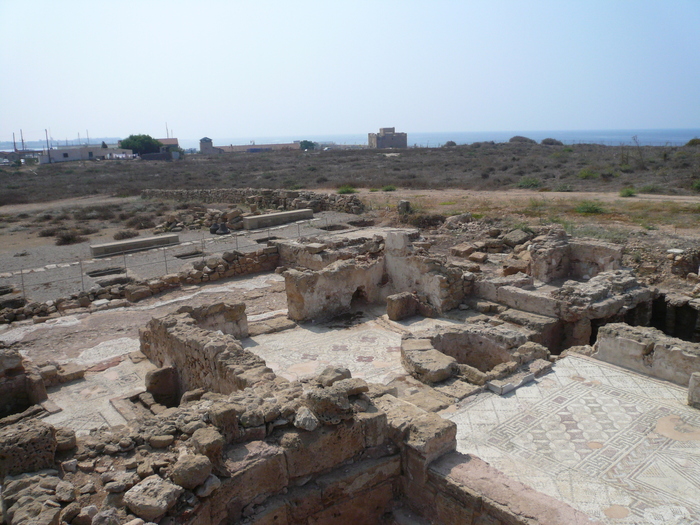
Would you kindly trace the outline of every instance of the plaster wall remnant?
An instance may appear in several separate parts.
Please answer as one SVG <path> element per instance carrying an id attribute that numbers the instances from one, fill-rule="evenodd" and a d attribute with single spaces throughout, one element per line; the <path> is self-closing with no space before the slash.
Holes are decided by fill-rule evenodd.
<path id="1" fill-rule="evenodd" d="M 337 261 L 318 271 L 305 271 L 289 270 L 284 274 L 288 301 L 289 317 L 296 321 L 331 317 L 349 310 L 354 296 L 359 293 L 367 303 L 385 302 L 388 296 L 400 292 L 410 290 L 417 295 L 426 312 L 434 316 L 458 306 L 464 296 L 463 273 L 460 269 L 446 265 L 443 258 L 418 255 L 410 245 L 408 232 L 389 232 L 386 237 L 383 255 L 378 253 L 349 260 Z"/>
<path id="2" fill-rule="evenodd" d="M 627 368 L 649 376 L 667 380 L 682 386 L 688 385 L 694 372 L 700 371 L 700 344 L 685 341 L 667 336 L 657 329 L 648 327 L 633 327 L 623 323 L 614 323 L 602 326 L 598 332 L 598 340 L 594 346 L 595 352 L 594 357 L 603 361 Z"/>
<path id="3" fill-rule="evenodd" d="M 568 239 L 564 230 L 556 230 L 553 235 L 540 236 L 533 239 L 528 251 L 531 256 L 531 275 L 536 279 L 546 283 L 557 279 L 568 278 L 578 279 L 586 277 L 590 278 L 604 271 L 619 269 L 622 256 L 622 247 L 601 242 L 593 241 L 572 241 Z"/>

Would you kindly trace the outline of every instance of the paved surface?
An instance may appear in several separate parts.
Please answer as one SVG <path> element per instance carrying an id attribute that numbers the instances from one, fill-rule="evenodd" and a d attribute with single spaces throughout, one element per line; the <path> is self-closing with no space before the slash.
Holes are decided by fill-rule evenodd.
<path id="1" fill-rule="evenodd" d="M 442 415 L 458 423 L 458 451 L 476 455 L 513 478 L 540 491 L 563 501 L 603 522 L 623 525 L 640 524 L 687 525 L 700 523 L 700 412 L 686 406 L 687 390 L 668 383 L 652 379 L 588 358 L 571 356 L 557 362 L 552 372 L 532 383 L 502 397 L 488 391 L 470 398 Z"/>
<path id="2" fill-rule="evenodd" d="M 211 235 L 207 230 L 182 231 L 178 233 L 181 243 L 172 247 L 158 248 L 96 259 L 89 255 L 89 242 L 67 247 L 45 246 L 29 249 L 25 257 L 13 257 L 0 251 L 0 285 L 11 285 L 16 289 L 24 292 L 31 301 L 45 301 L 67 296 L 96 286 L 95 279 L 88 274 L 96 271 L 108 269 L 126 269 L 137 279 L 151 279 L 179 271 L 189 260 L 179 257 L 198 251 L 208 255 L 233 250 L 244 252 L 255 252 L 268 238 L 285 239 L 294 239 L 304 236 L 324 236 L 334 233 L 324 230 L 359 218 L 355 215 L 328 211 L 315 214 L 314 219 L 299 221 L 274 227 L 248 231 L 242 231 L 222 236 Z M 353 232 L 355 228 L 340 231 Z"/>

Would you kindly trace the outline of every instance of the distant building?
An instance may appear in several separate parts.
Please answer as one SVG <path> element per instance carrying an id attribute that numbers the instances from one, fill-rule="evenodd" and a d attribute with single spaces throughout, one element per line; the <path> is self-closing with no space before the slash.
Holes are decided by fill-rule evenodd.
<path id="1" fill-rule="evenodd" d="M 200 153 L 204 155 L 216 155 L 226 153 L 255 153 L 271 151 L 290 150 L 299 150 L 299 142 L 275 144 L 265 144 L 235 145 L 215 147 L 211 138 L 205 137 L 200 140 Z"/>
<path id="2" fill-rule="evenodd" d="M 158 140 L 165 147 L 174 147 L 175 149 L 179 149 L 179 143 L 177 138 L 167 138 L 165 139 L 155 139 Z"/>
<path id="3" fill-rule="evenodd" d="M 368 133 L 368 144 L 370 148 L 380 149 L 389 148 L 407 148 L 407 133 L 396 133 L 394 127 L 389 128 L 380 128 L 379 133 Z"/>
<path id="4" fill-rule="evenodd" d="M 44 150 L 39 156 L 39 164 L 45 164 L 52 163 L 85 160 L 100 160 L 129 159 L 133 158 L 133 153 L 131 149 L 113 148 L 104 148 L 100 146 L 81 146 L 79 147 L 55 148 L 48 150 Z"/>
<path id="5" fill-rule="evenodd" d="M 213 147 L 213 140 L 207 137 L 203 137 L 205 138 L 200 139 L 200 153 L 204 155 L 215 155 L 224 153 L 222 148 Z"/>

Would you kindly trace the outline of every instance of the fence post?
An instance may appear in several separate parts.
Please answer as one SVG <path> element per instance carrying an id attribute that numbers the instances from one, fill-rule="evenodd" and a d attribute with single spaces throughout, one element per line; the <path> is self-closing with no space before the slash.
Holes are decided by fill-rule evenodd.
<path id="1" fill-rule="evenodd" d="M 163 251 L 164 256 L 165 268 L 165 274 L 168 274 L 167 256 L 167 253 L 165 249 Z"/>
<path id="2" fill-rule="evenodd" d="M 23 276 L 23 266 L 20 271 L 21 281 L 22 293 L 25 300 L 27 299 L 25 288 L 25 286 Z"/>
<path id="3" fill-rule="evenodd" d="M 79 264 L 81 281 L 81 289 L 83 292 L 85 291 L 84 282 L 83 268 L 82 264 L 82 260 L 79 260 Z"/>
<path id="4" fill-rule="evenodd" d="M 123 252 L 123 260 L 124 268 L 126 271 L 127 266 L 126 261 L 126 252 Z"/>

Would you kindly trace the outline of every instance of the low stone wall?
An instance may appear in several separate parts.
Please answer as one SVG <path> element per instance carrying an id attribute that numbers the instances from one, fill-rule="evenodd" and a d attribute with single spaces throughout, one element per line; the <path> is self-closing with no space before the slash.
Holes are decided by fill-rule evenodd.
<path id="1" fill-rule="evenodd" d="M 218 393 L 228 394 L 238 391 L 263 379 L 273 379 L 275 374 L 266 366 L 263 359 L 244 349 L 233 335 L 211 330 L 213 323 L 203 323 L 210 328 L 202 328 L 203 317 L 196 319 L 191 308 L 183 307 L 176 313 L 153 319 L 140 332 L 141 351 L 154 363 L 160 367 L 172 367 L 176 370 L 180 396 L 187 391 L 199 388 Z M 227 312 L 236 311 L 238 319 L 230 320 L 231 324 L 238 325 L 244 318 L 245 305 L 241 304 L 226 308 Z"/>
<path id="2" fill-rule="evenodd" d="M 234 251 L 211 256 L 192 262 L 190 268 L 155 279 L 95 288 L 87 291 L 43 303 L 32 302 L 20 308 L 7 308 L 0 310 L 0 324 L 31 319 L 36 323 L 59 317 L 64 314 L 85 311 L 98 311 L 128 306 L 131 303 L 139 301 L 166 290 L 183 286 L 215 281 L 220 279 L 275 270 L 278 264 L 279 257 L 276 245 L 259 248 L 256 252 L 245 253 Z"/>
<path id="3" fill-rule="evenodd" d="M 357 196 L 320 193 L 308 191 L 294 191 L 278 189 L 257 189 L 247 188 L 243 189 L 227 188 L 225 189 L 173 190 L 147 189 L 142 192 L 142 198 L 162 199 L 208 203 L 238 203 L 254 204 L 261 208 L 281 210 L 289 210 L 309 208 L 316 212 L 329 210 L 357 214 L 363 213 L 366 208 Z"/>
<path id="4" fill-rule="evenodd" d="M 623 323 L 612 323 L 599 328 L 597 341 L 594 346 L 595 358 L 639 372 L 645 375 L 662 379 L 684 386 L 688 386 L 692 373 L 700 371 L 700 344 L 692 343 L 668 336 L 659 330 L 647 327 L 633 327 Z"/>

